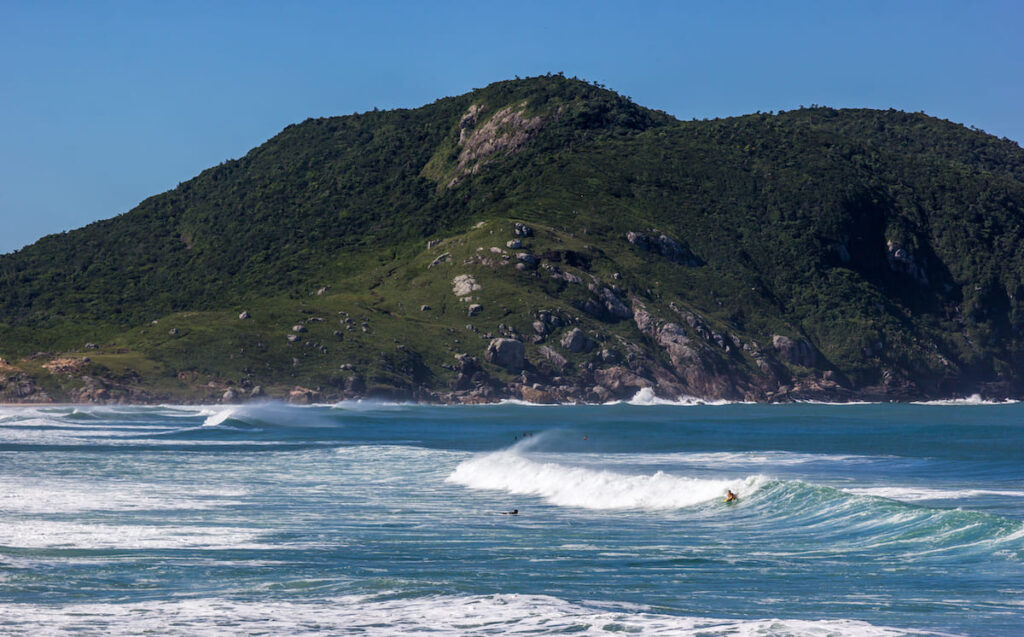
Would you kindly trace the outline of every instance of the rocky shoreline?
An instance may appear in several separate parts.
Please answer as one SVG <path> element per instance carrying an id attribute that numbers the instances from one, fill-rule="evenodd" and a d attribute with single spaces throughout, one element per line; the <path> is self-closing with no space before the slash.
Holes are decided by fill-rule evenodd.
<path id="1" fill-rule="evenodd" d="M 808 339 L 773 333 L 760 342 L 715 329 L 702 316 L 670 304 L 669 320 L 655 316 L 640 299 L 612 286 L 594 286 L 594 307 L 583 308 L 588 314 L 602 316 L 602 311 L 632 324 L 635 336 L 611 338 L 579 328 L 579 320 L 550 311 L 537 311 L 532 334 L 522 334 L 507 324 L 498 325 L 499 336 L 480 334 L 486 345 L 482 356 L 455 352 L 453 363 L 440 366 L 432 387 L 414 381 L 412 377 L 384 379 L 353 364 L 342 364 L 338 372 L 309 387 L 272 378 L 248 377 L 235 381 L 180 370 L 173 378 L 152 379 L 128 369 L 116 376 L 92 364 L 88 356 L 40 352 L 17 365 L 0 358 L 0 404 L 231 404 L 270 399 L 298 405 L 367 398 L 435 404 L 480 404 L 514 400 L 538 404 L 597 404 L 630 400 L 641 391 L 663 401 L 683 401 L 776 403 L 810 401 L 829 403 L 860 402 L 906 402 L 956 399 L 976 395 L 995 402 L 1020 397 L 1024 392 L 1010 382 L 961 376 L 913 378 L 901 369 L 880 366 L 875 384 L 857 384 L 827 361 Z"/>
<path id="2" fill-rule="evenodd" d="M 0 386 L 0 406 L 77 405 L 238 404 L 278 401 L 299 405 L 330 403 L 352 400 L 378 400 L 443 405 L 492 404 L 510 400 L 542 405 L 598 404 L 633 401 L 640 395 L 643 401 L 686 404 L 713 403 L 782 403 L 815 402 L 831 404 L 944 401 L 964 400 L 973 397 L 994 403 L 1024 399 L 1012 393 L 1004 383 L 978 383 L 963 390 L 946 393 L 923 393 L 911 384 L 896 387 L 884 385 L 851 390 L 824 379 L 803 379 L 757 395 L 700 395 L 679 391 L 678 382 L 668 378 L 662 385 L 621 366 L 601 369 L 571 378 L 554 378 L 552 383 L 531 382 L 533 374 L 524 371 L 521 382 L 503 382 L 488 374 L 474 357 L 460 357 L 459 373 L 450 391 L 438 391 L 423 387 L 363 389 L 358 382 L 348 389 L 296 386 L 265 389 L 261 386 L 247 388 L 218 385 L 181 393 L 154 392 L 141 385 L 129 386 L 117 381 L 88 377 L 80 388 L 54 396 L 25 375 L 4 378 Z"/>

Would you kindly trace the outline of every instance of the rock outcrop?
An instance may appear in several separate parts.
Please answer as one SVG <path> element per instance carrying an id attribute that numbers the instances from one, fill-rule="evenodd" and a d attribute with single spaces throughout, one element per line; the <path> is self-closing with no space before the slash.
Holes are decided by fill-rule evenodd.
<path id="1" fill-rule="evenodd" d="M 703 261 L 692 253 L 689 247 L 664 234 L 660 234 L 656 237 L 650 237 L 642 232 L 628 232 L 625 237 L 628 242 L 641 250 L 657 254 L 673 262 L 692 267 L 698 267 L 703 265 Z"/>
<path id="2" fill-rule="evenodd" d="M 807 341 L 802 339 L 794 340 L 786 336 L 775 334 L 772 338 L 772 346 L 783 356 L 785 360 L 793 364 L 810 368 L 816 366 L 818 361 L 818 354 L 816 349 Z"/>
<path id="3" fill-rule="evenodd" d="M 580 329 L 575 327 L 564 335 L 560 342 L 563 348 L 573 353 L 588 353 L 597 345 Z"/>
<path id="4" fill-rule="evenodd" d="M 525 361 L 525 348 L 522 342 L 518 340 L 506 338 L 495 338 L 490 341 L 485 353 L 485 360 L 493 364 L 512 372 L 517 372 L 523 369 Z"/>

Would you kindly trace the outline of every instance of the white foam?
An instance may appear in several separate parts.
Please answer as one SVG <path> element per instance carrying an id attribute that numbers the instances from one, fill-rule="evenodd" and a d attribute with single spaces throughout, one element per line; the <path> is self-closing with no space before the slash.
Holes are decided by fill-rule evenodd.
<path id="1" fill-rule="evenodd" d="M 637 391 L 633 398 L 626 402 L 626 404 L 637 406 L 694 406 L 709 405 L 718 406 L 736 404 L 746 404 L 739 401 L 717 400 L 709 400 L 688 396 L 682 396 L 676 399 L 665 399 L 657 397 L 652 389 L 644 387 Z"/>
<path id="2" fill-rule="evenodd" d="M 721 498 L 729 488 L 742 497 L 758 489 L 765 480 L 760 476 L 726 480 L 711 480 L 682 477 L 662 472 L 634 475 L 533 460 L 513 449 L 473 457 L 459 464 L 445 481 L 475 489 L 505 491 L 509 493 L 540 496 L 553 505 L 593 509 L 631 509 L 670 510 L 694 505 Z"/>
<path id="3" fill-rule="evenodd" d="M 52 479 L 43 480 L 15 477 L 4 477 L 4 487 L 0 494 L 0 513 L 5 515 L 18 514 L 53 514 L 80 513 L 90 511 L 125 511 L 208 510 L 241 503 L 236 499 L 247 494 L 243 489 L 218 489 L 188 488 L 185 494 L 180 486 L 104 481 L 79 481 Z"/>
<path id="4" fill-rule="evenodd" d="M 812 621 L 769 619 L 742 620 L 679 616 L 656 613 L 642 605 L 593 602 L 576 604 L 550 596 L 505 594 L 484 596 L 440 596 L 392 599 L 374 599 L 362 596 L 343 596 L 306 602 L 264 600 L 249 602 L 218 598 L 153 601 L 133 603 L 48 605 L 34 604 L 9 604 L 0 606 L 0 631 L 7 633 L 60 635 L 84 632 L 120 635 L 156 634 L 202 636 L 247 634 L 313 635 L 346 633 L 377 636 L 426 632 L 435 635 L 553 634 L 596 635 L 623 632 L 628 634 L 744 636 L 765 635 L 840 635 L 856 637 L 895 637 L 909 632 L 850 619 Z"/>
<path id="5" fill-rule="evenodd" d="M 91 550 L 106 549 L 117 549 L 121 550 L 198 548 L 223 550 L 280 548 L 273 545 L 258 542 L 259 533 L 250 529 L 234 527 L 114 524 L 39 520 L 5 520 L 0 521 L 0 546 L 33 549 L 45 549 L 64 548 Z"/>
<path id="6" fill-rule="evenodd" d="M 784 451 L 767 450 L 765 451 L 737 452 L 682 452 L 666 454 L 644 454 L 643 459 L 648 462 L 673 462 L 691 465 L 710 465 L 714 466 L 731 465 L 747 465 L 772 467 L 783 466 L 795 466 L 814 463 L 865 464 L 880 462 L 896 458 L 892 456 L 868 456 L 845 454 L 814 454 Z"/>
<path id="7" fill-rule="evenodd" d="M 942 489 L 923 487 L 903 487 L 890 486 L 886 487 L 868 487 L 843 489 L 850 494 L 872 496 L 902 501 L 944 500 L 970 498 L 982 496 L 1024 497 L 1024 491 L 1016 490 L 958 489 Z"/>
<path id="8" fill-rule="evenodd" d="M 495 404 L 502 405 L 509 405 L 531 407 L 541 407 L 564 406 L 571 406 L 575 403 L 562 403 L 550 404 L 536 403 L 518 399 L 504 399 Z"/>
<path id="9" fill-rule="evenodd" d="M 241 412 L 241 408 L 235 407 L 229 407 L 218 411 L 214 411 L 208 415 L 202 426 L 205 427 L 214 427 L 220 425 L 237 414 Z M 201 412 L 201 416 L 206 414 L 205 410 Z"/>
<path id="10" fill-rule="evenodd" d="M 327 407 L 340 410 L 361 412 L 364 411 L 389 411 L 402 410 L 418 406 L 420 404 L 413 402 L 387 401 L 378 399 L 354 399 L 341 401 L 334 403 L 310 405 L 312 406 Z"/>
<path id="11" fill-rule="evenodd" d="M 999 405 L 1007 405 L 1019 403 L 1021 401 L 1009 399 L 1001 401 L 987 400 L 983 398 L 980 394 L 974 394 L 967 397 L 915 402 L 912 404 L 923 405 L 948 406 L 976 406 Z"/>
<path id="12" fill-rule="evenodd" d="M 796 400 L 795 403 L 800 404 L 807 404 L 819 406 L 856 406 L 873 405 L 888 404 L 874 401 L 857 401 L 837 402 L 813 400 Z"/>

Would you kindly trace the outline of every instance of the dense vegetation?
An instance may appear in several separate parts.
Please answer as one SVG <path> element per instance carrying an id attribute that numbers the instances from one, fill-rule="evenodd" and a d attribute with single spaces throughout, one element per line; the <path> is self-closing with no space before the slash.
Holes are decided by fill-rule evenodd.
<path id="1" fill-rule="evenodd" d="M 126 368 L 170 377 L 187 372 L 235 382 L 246 376 L 268 383 L 328 383 L 342 361 L 359 362 L 385 386 L 445 386 L 450 377 L 444 366 L 455 349 L 481 351 L 487 343 L 457 343 L 467 322 L 464 307 L 451 302 L 451 262 L 472 260 L 476 248 L 505 245 L 483 234 L 518 219 L 539 229 L 534 251 L 568 250 L 588 257 L 586 272 L 595 282 L 619 280 L 625 301 L 632 297 L 664 314 L 682 306 L 744 340 L 770 341 L 774 333 L 805 339 L 822 355 L 818 370 L 831 370 L 853 389 L 893 378 L 909 379 L 933 393 L 968 391 L 979 383 L 1002 382 L 1009 393 L 1019 392 L 1024 363 L 1024 151 L 1013 142 L 918 113 L 820 108 L 684 123 L 579 80 L 548 76 L 504 82 L 416 109 L 309 120 L 286 129 L 245 156 L 205 171 L 172 191 L 150 198 L 124 215 L 51 237 L 0 258 L 0 355 L 23 356 L 38 350 L 79 352 L 88 339 L 137 358 Z M 522 334 L 542 307 L 580 308 L 589 292 L 490 268 L 479 329 L 496 333 L 498 324 L 518 321 Z M 380 318 L 364 340 L 351 335 L 318 362 L 298 365 L 273 330 L 286 329 L 298 315 L 357 310 Z M 667 233 L 700 258 L 700 267 L 683 266 L 635 249 L 623 239 L 628 232 Z M 604 337 L 638 341 L 621 322 L 583 316 L 581 325 Z M 425 268 L 438 251 L 424 252 L 425 241 L 448 238 L 460 246 L 445 267 Z M 192 346 L 147 326 L 171 318 L 194 333 Z M 263 324 L 240 323 L 232 316 L 247 307 L 265 308 Z M 419 304 L 439 309 L 423 326 Z M 723 364 L 752 367 L 754 359 L 733 357 Z M 401 339 L 406 353 L 382 355 Z M 309 296 L 327 285 L 330 295 Z"/>

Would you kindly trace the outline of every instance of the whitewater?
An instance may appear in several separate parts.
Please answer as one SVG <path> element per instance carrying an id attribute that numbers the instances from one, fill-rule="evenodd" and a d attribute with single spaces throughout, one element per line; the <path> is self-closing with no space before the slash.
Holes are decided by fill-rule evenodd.
<path id="1" fill-rule="evenodd" d="M 0 407 L 0 635 L 500 634 L 803 635 L 1020 635 L 1024 619 L 1024 405 L 967 400 L 941 404 L 767 405 L 663 401 L 642 394 L 631 402 L 600 406 L 430 406 L 366 401 L 314 406 Z M 740 496 L 737 503 L 722 502 L 728 489 Z"/>

